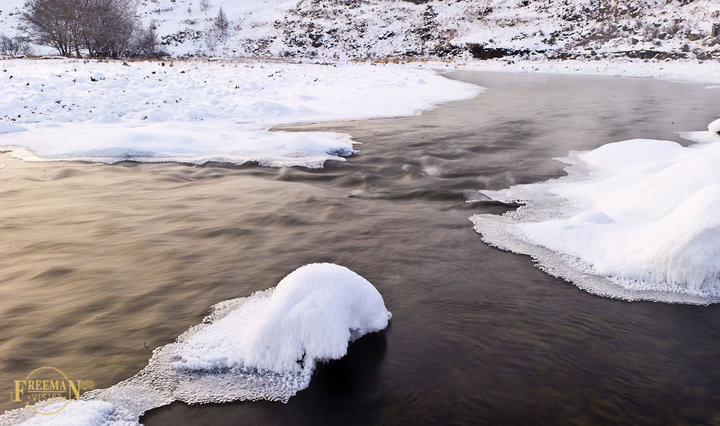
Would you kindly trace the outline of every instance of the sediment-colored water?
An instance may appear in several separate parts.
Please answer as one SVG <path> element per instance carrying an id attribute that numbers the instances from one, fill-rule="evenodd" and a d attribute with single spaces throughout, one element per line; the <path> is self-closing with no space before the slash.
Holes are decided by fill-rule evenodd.
<path id="1" fill-rule="evenodd" d="M 416 117 L 313 125 L 304 128 L 350 133 L 360 143 L 358 155 L 320 170 L 154 164 L 27 163 L 0 154 L 0 300 L 0 383 L 10 395 L 13 381 L 42 365 L 56 366 L 73 378 L 94 380 L 99 387 L 107 387 L 142 370 L 154 348 L 167 343 L 203 318 L 212 304 L 273 286 L 285 275 L 305 263 L 327 261 L 345 265 L 374 283 L 394 317 L 388 330 L 354 342 L 346 359 L 320 367 L 310 386 L 285 404 L 264 402 L 193 406 L 177 403 L 147 413 L 145 424 L 296 424 L 604 422 L 707 423 L 720 422 L 720 372 L 717 368 L 720 308 L 616 301 L 591 295 L 534 268 L 530 259 L 485 246 L 467 218 L 475 213 L 502 212 L 508 207 L 475 200 L 474 191 L 548 179 L 562 174 L 562 165 L 551 158 L 613 142 L 637 137 L 679 140 L 673 132 L 701 129 L 718 114 L 720 92 L 697 85 L 637 79 L 462 72 L 451 77 L 475 82 L 491 89 L 475 99 L 445 105 Z M 17 408 L 7 399 L 0 401 L 1 409 Z"/>

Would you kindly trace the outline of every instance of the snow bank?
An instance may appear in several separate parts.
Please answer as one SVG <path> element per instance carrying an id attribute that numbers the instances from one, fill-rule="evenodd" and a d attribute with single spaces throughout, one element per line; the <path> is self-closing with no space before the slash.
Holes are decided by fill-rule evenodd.
<path id="1" fill-rule="evenodd" d="M 532 72 L 562 74 L 581 74 L 639 78 L 660 78 L 674 81 L 700 83 L 720 83 L 720 63 L 716 61 L 704 61 L 687 60 L 665 61 L 633 59 L 623 58 L 591 60 L 550 60 L 539 57 L 530 59 L 521 59 L 515 58 L 480 60 L 456 63 L 452 66 L 466 70 L 509 72 Z M 442 63 L 438 63 L 437 68 L 443 68 Z"/>
<path id="2" fill-rule="evenodd" d="M 286 124 L 413 115 L 442 102 L 471 98 L 480 92 L 480 87 L 443 78 L 431 70 L 392 65 L 347 65 L 342 67 L 275 63 L 203 62 L 134 62 L 126 66 L 119 62 L 87 62 L 68 60 L 47 62 L 14 60 L 4 63 L 0 73 L 0 133 L 15 132 L 0 135 L 0 149 L 23 147 L 32 154 L 19 153 L 20 158 L 54 160 L 78 159 L 107 162 L 126 160 L 191 162 L 224 161 L 238 164 L 248 161 L 277 166 L 300 165 L 319 168 L 325 160 L 350 155 L 353 151 L 347 135 L 334 134 L 268 132 L 271 127 Z"/>
<path id="3" fill-rule="evenodd" d="M 570 165 L 567 177 L 541 183 L 515 186 L 505 190 L 480 192 L 493 199 L 504 202 L 523 202 L 524 206 L 503 216 L 477 215 L 470 218 L 486 242 L 500 248 L 532 256 L 543 270 L 566 279 L 593 293 L 630 300 L 639 299 L 706 304 L 720 301 L 720 159 L 720 142 L 684 147 L 674 142 L 651 140 L 632 140 L 605 145 L 590 152 L 574 153 L 562 160 Z M 714 129 L 718 121 L 709 126 Z"/>
<path id="4" fill-rule="evenodd" d="M 109 388 L 87 392 L 79 402 L 72 402 L 61 413 L 62 417 L 51 416 L 52 424 L 94 424 L 134 424 L 145 411 L 179 400 L 188 403 L 205 403 L 265 399 L 285 402 L 299 391 L 307 387 L 317 363 L 321 361 L 342 358 L 347 352 L 349 343 L 363 335 L 385 329 L 391 316 L 384 304 L 382 297 L 372 284 L 351 270 L 335 264 L 308 264 L 289 274 L 275 288 L 255 293 L 249 297 L 225 301 L 214 306 L 211 313 L 202 323 L 187 330 L 175 342 L 156 349 L 146 368 L 134 376 Z M 45 416 L 35 416 L 28 408 L 9 412 L 0 417 L 0 424 L 29 420 L 29 424 L 44 424 Z"/>

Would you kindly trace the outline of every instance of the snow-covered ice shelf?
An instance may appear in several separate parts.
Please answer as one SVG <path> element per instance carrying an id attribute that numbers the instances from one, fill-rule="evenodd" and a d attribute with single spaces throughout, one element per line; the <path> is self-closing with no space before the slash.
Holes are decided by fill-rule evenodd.
<path id="1" fill-rule="evenodd" d="M 671 141 L 633 140 L 608 144 L 589 152 L 573 153 L 561 160 L 569 164 L 568 176 L 540 183 L 514 186 L 505 190 L 480 192 L 492 199 L 507 203 L 520 202 L 523 206 L 502 216 L 490 215 L 474 215 L 471 220 L 485 242 L 505 250 L 530 255 L 540 268 L 553 275 L 562 277 L 593 293 L 628 300 L 646 300 L 703 304 L 720 302 L 720 141 L 720 119 L 710 124 L 707 131 L 690 133 L 693 139 L 707 142 L 686 147 Z"/>
<path id="2" fill-rule="evenodd" d="M 355 152 L 348 135 L 329 133 L 268 132 L 269 127 L 286 124 L 413 115 L 438 103 L 473 97 L 483 89 L 476 86 L 447 79 L 430 70 L 407 66 L 366 64 L 335 66 L 273 63 L 203 62 L 108 62 L 11 60 L 0 63 L 0 150 L 14 150 L 14 155 L 27 160 L 84 160 L 110 163 L 120 161 L 174 161 L 199 164 L 212 161 L 240 164 L 251 160 L 263 165 L 321 167 L 326 160 L 343 158 Z"/>

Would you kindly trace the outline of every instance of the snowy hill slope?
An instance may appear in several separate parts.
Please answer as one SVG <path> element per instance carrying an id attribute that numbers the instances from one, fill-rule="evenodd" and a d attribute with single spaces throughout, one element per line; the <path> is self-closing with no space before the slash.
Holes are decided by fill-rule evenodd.
<path id="1" fill-rule="evenodd" d="M 710 36 L 713 23 L 720 23 L 720 2 L 716 0 L 650 0 L 641 2 L 630 0 L 428 0 L 241 0 L 208 0 L 205 8 L 201 0 L 140 0 L 138 11 L 145 25 L 155 25 L 165 51 L 177 56 L 206 55 L 280 57 L 314 57 L 325 60 L 406 56 L 438 57 L 464 55 L 487 57 L 530 52 L 544 52 L 549 56 L 567 57 L 604 55 L 653 56 L 660 52 L 661 56 L 711 58 L 720 56 L 720 38 Z M 3 0 L 0 6 L 0 34 L 15 35 L 19 33 L 20 13 L 25 0 Z M 223 41 L 211 33 L 213 21 L 221 7 L 231 22 L 230 35 Z"/>

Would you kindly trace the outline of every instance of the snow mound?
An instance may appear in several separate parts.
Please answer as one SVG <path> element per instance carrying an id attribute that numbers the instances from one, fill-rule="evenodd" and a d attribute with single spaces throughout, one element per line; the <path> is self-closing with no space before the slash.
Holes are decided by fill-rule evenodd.
<path id="1" fill-rule="evenodd" d="M 716 133 L 720 135 L 720 119 L 719 119 L 712 122 L 708 125 L 708 131 Z"/>
<path id="2" fill-rule="evenodd" d="M 704 304 L 720 302 L 720 166 L 720 142 L 684 147 L 674 142 L 651 140 L 631 140 L 605 145 L 590 152 L 574 153 L 562 160 L 570 165 L 567 176 L 546 182 L 515 186 L 501 191 L 480 191 L 487 196 L 502 202 L 520 202 L 526 205 L 502 216 L 476 215 L 470 219 L 486 243 L 503 249 L 532 256 L 540 268 L 553 275 L 562 277 L 593 293 L 628 300 L 644 300 Z"/>
<path id="3" fill-rule="evenodd" d="M 346 355 L 349 343 L 366 334 L 386 329 L 391 315 L 384 305 L 382 297 L 372 284 L 354 272 L 339 265 L 323 263 L 306 265 L 289 274 L 274 288 L 258 292 L 249 297 L 229 300 L 213 306 L 210 315 L 200 324 L 190 328 L 173 343 L 155 349 L 146 367 L 136 375 L 109 388 L 90 391 L 84 394 L 81 401 L 71 402 L 61 413 L 63 417 L 52 416 L 52 424 L 124 425 L 135 424 L 144 412 L 178 400 L 187 403 L 215 403 L 239 400 L 268 400 L 285 402 L 299 391 L 307 387 L 318 362 L 341 358 Z M 0 424 L 10 423 L 45 424 L 44 416 L 34 416 L 30 409 L 19 409 L 0 415 Z"/>
<path id="4" fill-rule="evenodd" d="M 390 314 L 385 308 L 382 297 L 368 281 L 350 270 L 341 266 L 329 264 L 311 264 L 298 269 L 284 278 L 271 294 L 263 293 L 246 302 L 242 308 L 234 311 L 185 341 L 174 367 L 195 370 L 212 370 L 234 368 L 249 368 L 278 372 L 299 372 L 313 369 L 316 361 L 340 358 L 346 354 L 348 343 L 362 335 L 384 329 L 387 325 Z"/>

